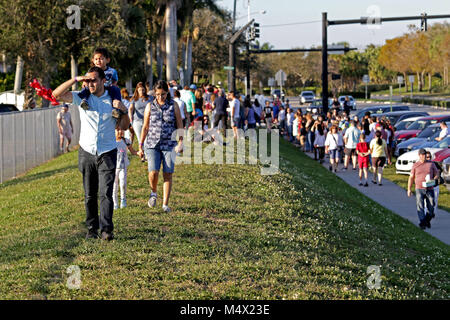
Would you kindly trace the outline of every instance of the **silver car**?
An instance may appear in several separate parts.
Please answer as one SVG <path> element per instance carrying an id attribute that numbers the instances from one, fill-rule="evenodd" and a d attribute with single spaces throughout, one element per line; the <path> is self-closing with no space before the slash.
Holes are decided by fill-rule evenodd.
<path id="1" fill-rule="evenodd" d="M 315 95 L 313 91 L 302 91 L 300 95 L 299 94 L 300 102 L 301 104 L 308 103 L 310 103 L 314 101 L 315 97 Z"/>

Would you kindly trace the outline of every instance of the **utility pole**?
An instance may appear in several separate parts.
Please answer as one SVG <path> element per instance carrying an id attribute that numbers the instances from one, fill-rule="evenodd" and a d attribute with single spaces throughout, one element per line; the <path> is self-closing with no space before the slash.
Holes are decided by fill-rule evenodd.
<path id="1" fill-rule="evenodd" d="M 234 43 L 230 42 L 229 49 L 229 66 L 233 66 L 235 68 L 233 69 L 228 71 L 228 91 L 231 92 L 235 91 L 235 80 L 236 76 L 235 59 L 236 61 L 235 48 Z M 237 0 L 234 0 L 233 20 L 232 29 L 232 33 L 233 35 L 235 31 L 236 15 L 236 4 Z"/>
<path id="2" fill-rule="evenodd" d="M 229 77 L 229 91 L 232 92 L 236 90 L 235 76 L 236 72 L 236 66 L 234 54 L 233 55 L 235 48 L 235 43 L 237 40 L 242 34 L 254 21 L 254 19 L 250 21 L 244 26 L 236 32 L 233 35 L 230 39 L 229 44 L 229 58 L 230 56 L 229 62 L 230 66 L 234 69 L 232 69 L 231 77 Z"/>
<path id="3" fill-rule="evenodd" d="M 326 115 L 328 111 L 328 58 L 327 37 L 327 30 L 328 24 L 327 17 L 327 13 L 323 11 L 322 16 L 322 110 Z"/>

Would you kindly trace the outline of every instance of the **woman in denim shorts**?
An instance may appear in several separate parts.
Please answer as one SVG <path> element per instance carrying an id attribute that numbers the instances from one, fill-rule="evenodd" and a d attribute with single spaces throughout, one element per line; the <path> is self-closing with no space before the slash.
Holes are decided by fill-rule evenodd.
<path id="1" fill-rule="evenodd" d="M 178 145 L 176 140 L 172 140 L 172 136 L 175 130 L 183 128 L 182 120 L 179 107 L 170 95 L 167 83 L 160 80 L 155 84 L 154 91 L 155 98 L 152 103 L 148 104 L 145 110 L 144 119 L 138 154 L 142 158 L 145 154 L 148 161 L 148 175 L 151 192 L 148 204 L 149 207 L 155 207 L 157 198 L 157 187 L 159 171 L 162 164 L 163 168 L 164 189 L 163 187 L 163 204 L 162 208 L 166 213 L 171 211 L 168 205 L 172 184 L 172 175 L 174 170 L 176 154 L 182 150 L 183 136 L 179 136 Z"/>

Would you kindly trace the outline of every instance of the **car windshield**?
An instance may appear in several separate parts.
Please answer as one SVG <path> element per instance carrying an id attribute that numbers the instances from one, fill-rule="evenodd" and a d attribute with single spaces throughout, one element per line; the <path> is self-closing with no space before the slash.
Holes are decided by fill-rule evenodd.
<path id="1" fill-rule="evenodd" d="M 397 131 L 404 130 L 406 130 L 410 124 L 411 124 L 415 121 L 410 120 L 406 120 L 404 121 L 400 121 L 400 123 L 396 124 L 395 127 Z"/>
<path id="2" fill-rule="evenodd" d="M 427 138 L 433 135 L 441 127 L 428 127 L 421 131 L 420 134 L 416 137 L 421 138 Z"/>
<path id="3" fill-rule="evenodd" d="M 450 136 L 448 136 L 445 138 L 441 141 L 440 141 L 431 147 L 436 148 L 448 148 L 450 141 Z"/>
<path id="4" fill-rule="evenodd" d="M 428 126 L 428 125 L 432 124 L 437 123 L 437 120 L 416 120 L 415 122 L 411 124 L 408 128 L 408 130 L 421 130 Z"/>
<path id="5" fill-rule="evenodd" d="M 314 96 L 313 93 L 309 92 L 306 92 L 302 93 L 302 96 Z"/>

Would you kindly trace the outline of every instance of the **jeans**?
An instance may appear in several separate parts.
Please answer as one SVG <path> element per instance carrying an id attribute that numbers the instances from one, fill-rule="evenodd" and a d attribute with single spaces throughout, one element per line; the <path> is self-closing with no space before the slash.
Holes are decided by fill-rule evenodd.
<path id="1" fill-rule="evenodd" d="M 432 216 L 434 212 L 435 200 L 434 191 L 433 189 L 427 190 L 429 189 L 417 189 L 416 187 L 416 201 L 418 216 L 421 224 L 431 220 L 431 216 Z M 426 204 L 427 212 L 425 216 L 425 213 L 425 206 Z"/>
<path id="2" fill-rule="evenodd" d="M 313 150 L 313 145 L 315 137 L 315 136 L 314 132 L 310 131 L 307 134 L 307 149 L 305 150 L 310 151 L 312 152 Z"/>
<path id="3" fill-rule="evenodd" d="M 117 149 L 114 149 L 99 156 L 91 154 L 85 151 L 80 146 L 79 151 L 79 161 L 78 166 L 83 178 L 83 185 L 85 193 L 86 225 L 89 231 L 97 232 L 100 227 L 101 232 L 112 232 L 114 227 L 112 219 L 113 215 L 113 189 L 115 177 L 117 154 Z M 100 201 L 100 219 L 98 215 L 98 197 Z"/>

